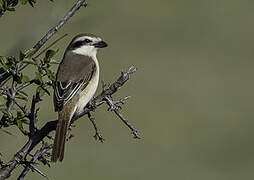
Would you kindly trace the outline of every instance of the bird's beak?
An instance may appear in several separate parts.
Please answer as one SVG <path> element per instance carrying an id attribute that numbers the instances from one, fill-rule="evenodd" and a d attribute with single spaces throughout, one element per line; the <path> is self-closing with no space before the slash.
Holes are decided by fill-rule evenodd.
<path id="1" fill-rule="evenodd" d="M 99 41 L 99 42 L 93 44 L 94 47 L 99 48 L 103 48 L 108 46 L 107 43 L 103 41 Z"/>

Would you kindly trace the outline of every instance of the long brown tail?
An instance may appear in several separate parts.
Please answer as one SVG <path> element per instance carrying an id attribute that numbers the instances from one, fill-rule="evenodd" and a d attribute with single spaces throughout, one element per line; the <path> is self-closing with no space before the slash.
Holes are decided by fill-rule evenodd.
<path id="1" fill-rule="evenodd" d="M 53 162 L 62 161 L 64 157 L 64 152 L 65 146 L 66 136 L 68 129 L 69 124 L 71 117 L 67 114 L 63 112 L 65 111 L 61 111 L 60 113 L 59 111 L 59 117 L 57 126 L 56 131 L 53 148 L 52 153 L 51 161 Z"/>

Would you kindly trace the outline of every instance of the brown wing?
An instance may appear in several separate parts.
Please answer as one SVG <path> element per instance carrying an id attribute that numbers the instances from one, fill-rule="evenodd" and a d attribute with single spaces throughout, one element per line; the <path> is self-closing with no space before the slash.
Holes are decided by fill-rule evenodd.
<path id="1" fill-rule="evenodd" d="M 93 75 L 96 70 L 96 66 L 94 61 L 91 57 L 79 55 L 71 52 L 67 52 L 59 66 L 57 74 L 54 92 L 54 99 L 55 111 L 61 111 L 64 105 L 75 96 L 78 91 L 85 88 L 91 79 Z"/>

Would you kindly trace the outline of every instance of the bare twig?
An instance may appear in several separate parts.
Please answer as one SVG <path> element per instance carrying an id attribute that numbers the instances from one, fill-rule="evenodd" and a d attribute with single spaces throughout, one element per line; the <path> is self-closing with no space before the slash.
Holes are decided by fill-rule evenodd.
<path id="1" fill-rule="evenodd" d="M 44 177 L 48 178 L 45 174 L 40 171 L 36 169 L 36 170 L 35 169 L 32 165 L 33 164 L 44 154 L 48 152 L 52 147 L 52 145 L 44 144 L 43 144 L 41 148 L 38 150 L 36 152 L 32 157 L 32 159 L 28 162 L 26 163 L 25 168 L 22 172 L 18 178 L 18 180 L 22 180 L 26 176 L 30 169 L 34 170 L 37 172 Z"/>
<path id="2" fill-rule="evenodd" d="M 96 139 L 94 140 L 98 140 L 103 143 L 105 140 L 101 134 L 99 132 L 95 121 L 94 117 L 92 117 L 90 112 L 88 112 L 88 117 L 91 122 L 92 123 L 95 130 L 95 135 L 93 137 Z"/>
<path id="3" fill-rule="evenodd" d="M 130 96 L 127 96 L 118 100 L 115 100 L 114 103 L 115 105 L 122 104 L 122 105 L 125 104 L 126 100 L 130 98 Z M 121 108 L 120 105 L 119 108 Z"/>
<path id="4" fill-rule="evenodd" d="M 38 55 L 34 57 L 36 59 L 37 58 L 45 52 L 51 47 L 61 40 L 69 34 L 64 34 L 64 35 L 60 37 L 53 42 L 47 47 L 41 51 Z"/>
<path id="5" fill-rule="evenodd" d="M 30 166 L 31 170 L 36 172 L 47 179 L 48 180 L 50 180 L 50 178 L 44 173 L 38 169 L 32 166 Z"/>
<path id="6" fill-rule="evenodd" d="M 13 75 L 12 85 L 10 89 L 9 87 L 9 91 L 6 92 L 6 96 L 7 95 L 9 99 L 9 103 L 7 109 L 10 112 L 11 111 L 13 107 L 15 102 L 14 102 L 17 91 L 16 89 L 17 85 L 17 81 L 14 79 L 14 75 L 15 76 L 19 73 L 20 67 L 20 65 L 16 64 L 15 70 L 16 71 L 12 73 Z"/>
<path id="7" fill-rule="evenodd" d="M 16 90 L 17 83 L 14 78 L 13 76 L 12 85 L 12 86 L 13 87 L 9 88 L 9 92 L 7 92 L 7 95 L 10 101 L 8 102 L 10 102 L 7 108 L 8 111 L 11 111 L 13 107 L 14 103 L 15 96 L 17 91 Z M 19 66 L 17 64 L 16 67 L 16 72 L 12 75 L 15 76 L 17 73 L 18 75 L 19 70 Z"/>
<path id="8" fill-rule="evenodd" d="M 110 96 L 105 96 L 105 99 L 107 103 L 109 106 L 109 110 L 113 111 L 124 123 L 124 124 L 128 126 L 128 128 L 133 132 L 131 133 L 135 136 L 133 137 L 139 139 L 141 138 L 139 134 L 138 133 L 138 132 L 127 120 L 124 116 L 120 113 L 119 108 Z"/>
<path id="9" fill-rule="evenodd" d="M 18 89 L 15 90 L 20 91 L 30 85 L 35 82 L 35 79 L 34 79 L 32 80 L 31 80 L 23 84 L 16 88 Z"/>
<path id="10" fill-rule="evenodd" d="M 78 0 L 74 5 L 68 12 L 59 22 L 59 23 L 48 31 L 45 36 L 40 39 L 33 48 L 33 51 L 30 52 L 27 57 L 32 57 L 46 42 L 61 28 L 75 13 L 80 7 L 84 5 L 85 1 L 86 0 Z"/>
<path id="11" fill-rule="evenodd" d="M 13 100 L 14 102 L 25 115 L 27 115 L 27 111 L 26 111 L 25 107 L 24 107 L 14 98 Z"/>
<path id="12" fill-rule="evenodd" d="M 32 100 L 31 109 L 29 116 L 29 121 L 30 119 L 29 125 L 30 137 L 34 135 L 36 129 L 35 125 L 36 117 L 36 112 L 35 107 L 36 109 L 36 103 L 37 103 L 42 100 L 40 99 L 39 94 L 37 91 L 36 95 L 34 95 Z"/>
<path id="13" fill-rule="evenodd" d="M 0 130 L 9 135 L 14 136 L 13 134 L 8 131 L 4 130 L 5 129 L 0 129 Z"/>

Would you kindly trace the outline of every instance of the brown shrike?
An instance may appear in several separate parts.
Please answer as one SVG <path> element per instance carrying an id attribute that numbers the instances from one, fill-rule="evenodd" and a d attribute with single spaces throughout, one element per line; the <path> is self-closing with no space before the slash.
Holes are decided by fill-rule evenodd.
<path id="1" fill-rule="evenodd" d="M 76 36 L 75 36 L 69 45 L 66 50 L 63 58 L 58 68 L 54 92 L 54 103 L 55 109 L 58 113 L 58 122 L 54 142 L 52 154 L 52 162 L 62 161 L 64 157 L 64 150 L 67 132 L 72 118 L 79 115 L 85 107 L 93 97 L 96 91 L 98 85 L 99 79 L 99 66 L 98 61 L 96 57 L 97 52 L 99 48 L 103 48 L 108 45 L 98 37 L 94 35 L 90 34 L 81 34 Z"/>

